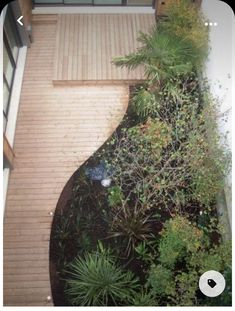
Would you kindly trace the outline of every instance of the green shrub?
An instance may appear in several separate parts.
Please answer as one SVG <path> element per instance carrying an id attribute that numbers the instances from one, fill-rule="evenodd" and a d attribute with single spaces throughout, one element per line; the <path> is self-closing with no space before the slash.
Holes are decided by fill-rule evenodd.
<path id="1" fill-rule="evenodd" d="M 195 226 L 190 223 L 188 219 L 180 216 L 175 216 L 175 217 L 166 222 L 163 229 L 162 234 L 159 245 L 159 261 L 164 265 L 169 268 L 173 269 L 176 263 L 181 260 L 188 255 L 190 257 L 192 253 L 196 253 L 202 246 L 206 241 L 203 235 L 203 232 L 201 231 Z"/>
<path id="2" fill-rule="evenodd" d="M 223 242 L 217 246 L 214 247 L 207 250 L 206 248 L 192 254 L 188 261 L 188 266 L 192 269 L 198 270 L 200 274 L 202 274 L 207 271 L 210 270 L 220 271 L 222 274 L 225 269 L 226 271 L 226 267 L 231 266 L 232 253 L 231 241 L 225 241 L 227 242 Z"/>
<path id="3" fill-rule="evenodd" d="M 177 305 L 182 305 L 186 306 L 200 304 L 207 306 L 213 305 L 216 306 L 222 306 L 231 305 L 231 271 L 232 255 L 231 240 L 226 242 L 222 242 L 217 246 L 212 247 L 208 248 L 207 245 L 203 245 L 202 249 L 196 252 L 191 253 L 191 255 L 186 259 L 187 263 L 187 272 L 184 272 L 176 276 L 175 281 L 177 285 L 177 294 L 174 298 L 174 303 Z M 224 276 L 226 281 L 226 287 L 224 292 L 218 297 L 214 299 L 210 298 L 202 299 L 198 301 L 196 293 L 198 289 L 198 280 L 202 274 L 209 270 L 213 270 L 221 272 Z"/>
<path id="4" fill-rule="evenodd" d="M 198 117 L 193 120 L 192 125 L 192 129 L 188 134 L 188 140 L 187 147 L 189 157 L 188 158 L 188 168 L 190 173 L 191 179 L 190 185 L 191 187 L 192 198 L 207 206 L 214 201 L 218 193 L 223 189 L 225 182 L 225 178 L 230 169 L 230 153 L 225 146 L 221 146 L 219 133 L 218 132 L 218 126 L 216 120 L 216 110 L 211 98 L 210 99 L 208 94 L 204 96 L 204 106 Z"/>
<path id="5" fill-rule="evenodd" d="M 209 297 L 204 300 L 206 301 L 201 302 L 203 306 L 232 306 L 232 270 L 231 266 L 229 266 L 223 271 L 223 275 L 226 281 L 226 285 L 225 289 L 222 294 L 216 297 L 210 298 Z"/>
<path id="6" fill-rule="evenodd" d="M 153 264 L 150 269 L 149 272 L 147 282 L 147 286 L 150 286 L 151 290 L 151 292 L 155 295 L 162 297 L 166 296 L 173 295 L 175 291 L 175 287 L 173 275 L 173 271 L 167 268 L 162 265 L 155 265 Z"/>
<path id="7" fill-rule="evenodd" d="M 67 273 L 66 283 L 67 287 L 66 292 L 69 301 L 72 305 L 85 306 L 96 306 L 119 305 L 127 304 L 135 294 L 135 291 L 138 287 L 138 282 L 130 271 L 124 271 L 119 267 L 116 264 L 109 252 L 103 249 L 103 251 L 90 253 L 86 253 L 83 258 L 79 257 L 74 260 L 69 266 Z"/>
<path id="8" fill-rule="evenodd" d="M 230 153 L 225 146 L 221 146 L 216 121 L 216 109 L 212 100 L 205 97 L 204 106 L 200 105 L 198 97 L 194 100 L 194 95 L 185 96 L 184 101 L 176 103 L 172 100 L 159 109 L 159 118 L 150 118 L 143 124 L 134 126 L 125 131 L 122 136 L 117 138 L 116 144 L 108 157 L 109 164 L 115 168 L 114 178 L 117 184 L 125 191 L 129 189 L 136 194 L 136 199 L 148 208 L 156 206 L 162 206 L 169 210 L 185 211 L 185 206 L 189 206 L 193 201 L 206 208 L 215 201 L 217 194 L 223 189 L 225 178 L 230 169 Z"/>
<path id="9" fill-rule="evenodd" d="M 194 64 L 200 67 L 205 59 L 207 55 L 208 51 L 208 29 L 204 25 L 206 20 L 201 11 L 199 6 L 193 4 L 191 0 L 174 0 L 169 3 L 166 8 L 166 13 L 167 17 L 163 20 L 159 22 L 159 27 L 162 31 L 172 35 L 176 38 L 185 40 L 189 41 L 192 45 L 194 51 L 197 51 L 197 56 L 194 60 Z"/>
<path id="10" fill-rule="evenodd" d="M 186 168 L 182 163 L 182 150 L 176 151 L 171 140 L 171 127 L 162 121 L 156 119 L 151 120 L 140 126 L 135 126 L 127 130 L 123 131 L 123 135 L 116 140 L 116 144 L 109 154 L 106 154 L 108 165 L 115 168 L 113 177 L 115 181 L 121 188 L 125 190 L 127 196 L 134 194 L 136 202 L 148 210 L 155 206 L 164 206 L 168 209 L 171 205 L 173 195 L 178 193 L 187 173 Z M 174 169 L 179 162 L 180 166 L 178 169 Z M 127 193 L 130 188 L 131 194 Z"/>
<path id="11" fill-rule="evenodd" d="M 197 301 L 196 292 L 198 289 L 198 284 L 199 276 L 196 271 L 190 271 L 186 273 L 184 272 L 183 272 L 177 275 L 175 279 L 176 289 L 175 295 L 172 300 L 176 306 L 193 306 L 197 305 Z"/>
<path id="12" fill-rule="evenodd" d="M 143 150 L 147 152 L 151 152 L 152 156 L 156 157 L 159 162 L 159 158 L 163 150 L 163 149 L 167 147 L 171 141 L 171 133 L 172 131 L 169 125 L 157 119 L 153 119 L 155 120 L 149 118 L 146 123 L 139 126 L 132 127 L 128 131 L 132 139 L 138 142 L 138 147 Z"/>
<path id="13" fill-rule="evenodd" d="M 227 276 L 229 283 L 229 270 L 231 266 L 231 242 L 222 242 L 217 246 L 211 246 L 206 235 L 186 218 L 181 216 L 175 216 L 165 223 L 159 243 L 151 243 L 151 248 L 146 249 L 146 244 L 140 245 L 138 249 L 140 254 L 149 260 L 147 262 L 151 264 L 147 274 L 147 281 L 145 286 L 160 305 L 174 305 L 185 306 L 208 305 L 217 305 L 207 299 L 199 299 L 197 294 L 198 288 L 198 281 L 200 277 L 205 271 L 212 270 L 218 271 Z M 223 295 L 218 305 L 229 305 L 231 302 L 231 283 L 226 295 Z"/>

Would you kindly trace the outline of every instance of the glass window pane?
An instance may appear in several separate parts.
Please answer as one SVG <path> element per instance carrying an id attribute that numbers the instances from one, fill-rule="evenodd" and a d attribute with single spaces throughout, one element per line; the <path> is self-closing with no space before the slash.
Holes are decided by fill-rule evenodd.
<path id="1" fill-rule="evenodd" d="M 11 85 L 13 77 L 14 69 L 14 68 L 10 60 L 5 44 L 4 43 L 3 50 L 3 71 L 4 73 L 9 86 Z"/>
<path id="2" fill-rule="evenodd" d="M 94 4 L 97 5 L 120 5 L 122 4 L 122 0 L 94 0 Z"/>
<path id="3" fill-rule="evenodd" d="M 7 39 L 8 42 L 11 50 L 12 55 L 15 61 L 16 62 L 18 54 L 19 48 L 19 43 L 17 40 L 15 29 L 13 29 L 13 25 L 11 22 L 11 17 L 9 11 L 8 12 L 5 19 L 4 26 L 5 31 Z"/>
<path id="4" fill-rule="evenodd" d="M 127 3 L 129 5 L 141 5 L 152 6 L 152 4 L 153 0 L 128 0 Z"/>
<path id="5" fill-rule="evenodd" d="M 9 98 L 10 94 L 7 86 L 4 80 L 3 87 L 3 109 L 6 115 L 7 115 L 7 110 Z"/>
<path id="6" fill-rule="evenodd" d="M 7 121 L 4 115 L 3 116 L 3 132 L 5 132 L 6 128 Z"/>
<path id="7" fill-rule="evenodd" d="M 9 168 L 9 163 L 6 158 L 4 154 L 3 159 L 3 169 L 8 168 Z M 5 131 L 5 121 L 4 123 L 4 133 Z"/>
<path id="8" fill-rule="evenodd" d="M 62 4 L 63 2 L 63 0 L 35 0 L 34 3 L 37 4 Z"/>
<path id="9" fill-rule="evenodd" d="M 92 4 L 92 0 L 64 0 L 64 3 L 67 4 Z"/>

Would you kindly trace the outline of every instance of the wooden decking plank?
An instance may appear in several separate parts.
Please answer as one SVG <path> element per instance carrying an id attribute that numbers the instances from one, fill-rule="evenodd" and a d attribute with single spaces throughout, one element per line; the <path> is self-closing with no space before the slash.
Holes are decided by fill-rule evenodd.
<path id="1" fill-rule="evenodd" d="M 57 79 L 55 78 L 60 75 L 58 75 L 58 70 L 59 64 L 58 64 L 60 57 L 59 58 L 60 51 L 61 50 L 57 48 L 56 50 L 55 48 L 55 57 L 53 63 L 53 79 Z M 61 25 L 61 19 L 58 19 L 57 17 L 57 27 L 56 36 L 56 40 L 55 42 L 56 46 L 59 46 L 60 41 Z"/>
<path id="2" fill-rule="evenodd" d="M 82 80 L 82 55 L 83 51 L 82 47 L 83 41 L 83 34 L 81 30 L 82 29 L 83 21 L 83 15 L 77 15 L 76 17 L 78 21 L 79 25 L 78 32 L 78 51 L 77 68 L 77 76 L 73 78 L 75 79 L 73 80 Z"/>
<path id="3" fill-rule="evenodd" d="M 76 28 L 76 24 L 82 26 L 83 18 L 74 14 L 71 25 L 66 25 L 68 16 L 60 15 L 58 19 L 58 25 L 40 20 L 35 21 L 34 28 L 34 42 L 28 51 L 16 130 L 14 151 L 16 155 L 15 160 L 15 169 L 11 171 L 4 219 L 4 283 L 4 305 L 11 306 L 31 305 L 36 306 L 45 306 L 52 305 L 52 302 L 47 302 L 47 295 L 51 296 L 49 269 L 49 244 L 51 224 L 54 216 L 49 213 L 54 211 L 60 194 L 64 186 L 75 171 L 90 155 L 102 145 L 119 123 L 126 109 L 128 100 L 128 86 L 106 86 L 53 86 L 52 81 L 56 73 L 60 79 L 74 75 L 79 73 L 79 56 L 76 63 L 68 61 L 68 67 L 60 58 L 71 53 L 75 54 L 81 50 L 74 47 L 66 36 L 69 32 L 69 27 Z M 60 51 L 54 52 L 58 47 L 56 41 L 56 31 L 60 31 L 59 37 L 62 41 L 67 40 L 69 47 L 60 41 Z M 77 39 L 78 45 L 83 34 L 83 29 L 79 26 Z M 90 17 L 90 22 L 89 32 L 96 25 Z M 74 63 L 77 68 L 77 73 L 73 69 Z M 76 43 L 76 37 L 71 40 Z M 57 68 L 52 69 L 57 63 Z M 96 62 L 97 58 L 92 58 Z"/>
<path id="4" fill-rule="evenodd" d="M 28 281 L 22 281 L 20 282 L 16 281 L 12 281 L 8 282 L 6 289 L 9 289 L 15 293 L 15 290 L 19 289 L 31 288 L 38 288 L 40 289 L 46 287 L 47 285 L 48 280 L 39 280 L 36 282 L 32 280 Z M 18 294 L 17 292 L 16 290 L 16 294 Z"/>
<path id="5" fill-rule="evenodd" d="M 56 47 L 61 52 L 57 52 L 54 67 L 58 65 L 58 68 L 54 68 L 54 73 L 58 75 L 53 77 L 54 85 L 65 84 L 71 85 L 75 83 L 95 83 L 95 81 L 110 81 L 115 83 L 122 80 L 133 84 L 132 80 L 139 81 L 143 80 L 143 68 L 139 68 L 133 72 L 129 72 L 126 68 L 118 68 L 111 63 L 113 57 L 128 54 L 136 50 L 139 44 L 136 40 L 137 35 L 140 30 L 144 32 L 148 31 L 150 25 L 155 23 L 154 15 L 150 14 L 67 14 L 58 16 L 58 21 Z"/>
<path id="6" fill-rule="evenodd" d="M 75 41 L 74 38 L 74 25 L 75 15 L 73 14 L 71 14 L 70 19 L 70 24 L 69 33 L 68 40 L 69 38 L 68 45 L 68 78 L 70 77 L 72 78 L 73 73 L 73 69 L 75 57 L 74 50 Z M 73 58 L 70 57 L 70 55 L 73 55 Z"/>
<path id="7" fill-rule="evenodd" d="M 34 287 L 35 287 L 38 281 L 50 281 L 49 278 L 49 274 L 47 273 L 40 274 L 36 273 L 38 274 L 22 274 L 10 275 L 4 276 L 4 283 L 5 281 L 7 288 L 12 282 L 16 283 L 16 282 L 20 284 L 22 282 L 29 282 L 36 281 Z"/>

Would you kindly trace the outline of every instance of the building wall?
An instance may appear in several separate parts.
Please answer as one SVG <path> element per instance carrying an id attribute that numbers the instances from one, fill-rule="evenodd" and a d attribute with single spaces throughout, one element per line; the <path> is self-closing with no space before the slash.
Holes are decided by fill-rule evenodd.
<path id="1" fill-rule="evenodd" d="M 225 2 L 217 0 L 202 0 L 202 8 L 203 12 L 208 19 L 208 22 L 212 22 L 214 24 L 210 28 L 210 50 L 204 74 L 207 77 L 212 95 L 218 103 L 218 124 L 221 135 L 221 144 L 226 144 L 232 150 L 232 98 L 235 92 L 232 79 L 232 65 L 234 61 L 233 57 L 234 41 L 233 35 L 235 27 L 233 10 Z M 225 194 L 229 222 L 231 228 L 232 214 L 232 193 L 231 189 L 232 181 L 231 174 L 229 174 L 226 181 Z M 223 136 L 227 133 L 227 137 Z"/>

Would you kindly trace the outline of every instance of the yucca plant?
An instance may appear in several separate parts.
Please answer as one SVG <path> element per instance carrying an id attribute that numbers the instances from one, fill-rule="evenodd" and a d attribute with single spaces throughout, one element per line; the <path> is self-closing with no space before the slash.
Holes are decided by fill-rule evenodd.
<path id="1" fill-rule="evenodd" d="M 102 250 L 91 253 L 86 253 L 83 258 L 77 257 L 69 266 L 67 273 L 66 283 L 67 287 L 66 292 L 69 301 L 72 305 L 87 306 L 97 306 L 120 305 L 128 304 L 128 303 L 135 294 L 135 291 L 138 287 L 138 280 L 134 276 L 132 272 L 123 270 L 118 266 L 108 250 L 105 250 L 102 246 Z"/>

